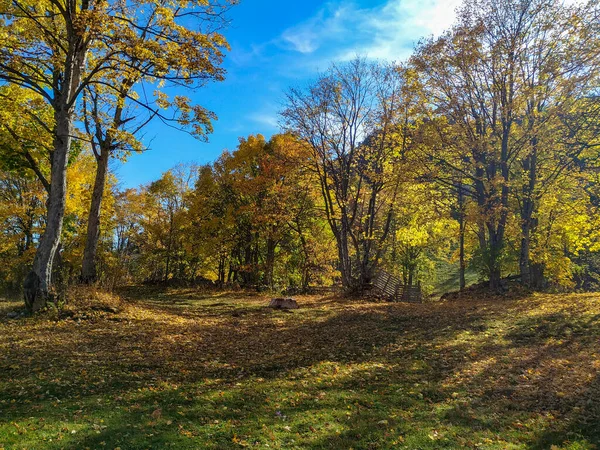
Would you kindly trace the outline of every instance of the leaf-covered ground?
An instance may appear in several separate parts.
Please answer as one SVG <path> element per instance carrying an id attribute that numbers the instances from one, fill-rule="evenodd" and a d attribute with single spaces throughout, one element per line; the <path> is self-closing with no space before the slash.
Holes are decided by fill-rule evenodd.
<path id="1" fill-rule="evenodd" d="M 302 309 L 289 313 L 267 309 L 268 297 L 239 294 L 204 295 L 181 290 L 160 293 L 139 291 L 118 314 L 102 313 L 59 320 L 44 318 L 7 319 L 7 313 L 16 308 L 16 303 L 0 302 L 0 449 L 118 449 L 233 449 L 246 447 L 294 449 L 475 448 L 502 449 L 593 449 L 600 441 L 600 298 L 595 295 L 540 295 L 518 300 L 460 301 L 420 305 L 358 302 L 324 297 L 298 297 Z"/>

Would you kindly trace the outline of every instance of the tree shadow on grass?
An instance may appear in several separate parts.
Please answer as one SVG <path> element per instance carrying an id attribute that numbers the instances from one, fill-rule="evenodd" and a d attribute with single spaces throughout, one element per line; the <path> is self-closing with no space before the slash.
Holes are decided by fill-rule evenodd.
<path id="1" fill-rule="evenodd" d="M 570 411 L 564 413 L 564 419 L 556 426 L 551 427 L 538 434 L 532 448 L 541 450 L 549 448 L 554 444 L 566 445 L 576 443 L 580 445 L 580 448 L 596 448 L 600 443 L 600 377 L 597 375 L 594 379 L 588 382 L 587 386 L 576 394 L 568 397 L 565 402 L 570 405 Z"/>
<path id="2" fill-rule="evenodd" d="M 440 442 L 433 441 L 429 433 L 438 425 L 430 404 L 409 391 L 417 378 L 406 378 L 405 370 L 379 365 L 361 366 L 350 373 L 336 373 L 332 363 L 319 366 L 320 374 L 313 374 L 310 385 L 306 383 L 308 376 L 282 376 L 272 379 L 253 378 L 247 382 L 227 386 L 221 385 L 215 387 L 192 385 L 156 392 L 145 392 L 138 397 L 137 407 L 118 408 L 111 415 L 107 410 L 105 425 L 85 434 L 67 437 L 72 448 L 98 448 L 120 446 L 128 448 L 212 448 L 217 449 L 238 448 L 242 445 L 263 448 L 358 448 L 395 448 L 404 441 L 411 448 L 440 448 Z M 457 440 L 446 440 L 446 445 L 456 449 Z M 405 411 L 412 411 L 413 419 L 403 416 Z"/>
<path id="3" fill-rule="evenodd" d="M 305 308 L 291 314 L 264 309 L 259 303 L 240 303 L 240 317 L 218 307 L 193 309 L 141 303 L 114 322 L 105 318 L 78 323 L 70 321 L 56 323 L 32 319 L 5 327 L 0 358 L 0 444 L 27 446 L 47 435 L 55 439 L 34 448 L 203 448 L 237 448 L 241 445 L 288 448 L 392 448 L 401 444 L 411 448 L 473 447 L 486 439 L 500 442 L 494 448 L 504 448 L 502 440 L 540 448 L 563 443 L 568 432 L 588 443 L 598 442 L 597 428 L 588 419 L 598 417 L 598 377 L 591 377 L 598 336 L 597 315 L 582 316 L 575 313 L 552 313 L 513 320 L 525 306 L 517 301 L 500 304 L 491 302 L 418 305 L 365 303 L 315 298 L 305 300 Z M 2 441 L 3 428 L 10 440 Z"/>
<path id="4" fill-rule="evenodd" d="M 458 392 L 456 405 L 449 409 L 444 418 L 450 423 L 463 426 L 482 427 L 501 436 L 513 436 L 522 435 L 529 448 L 546 449 L 553 445 L 576 445 L 572 448 L 589 448 L 600 443 L 600 388 L 597 374 L 600 332 L 600 314 L 579 315 L 572 312 L 562 311 L 522 318 L 514 322 L 504 334 L 505 344 L 493 350 L 485 340 L 479 345 L 464 345 L 463 351 L 478 353 L 473 361 L 445 382 Z"/>
<path id="5" fill-rule="evenodd" d="M 184 287 L 174 288 L 170 286 L 160 285 L 155 285 L 139 286 L 135 285 L 121 287 L 116 290 L 118 294 L 131 301 L 137 301 L 167 304 L 184 300 L 195 300 L 200 301 L 204 300 L 225 299 L 244 299 L 265 296 L 257 292 L 234 290 L 222 290 L 215 288 L 191 287 Z"/>
<path id="6" fill-rule="evenodd" d="M 414 339 L 428 339 L 437 334 L 433 328 L 416 324 L 416 319 L 444 326 L 444 318 L 434 313 L 430 319 L 419 308 L 377 304 L 369 308 L 344 309 L 344 305 L 325 313 L 317 311 L 291 315 L 264 309 L 250 309 L 241 318 L 225 314 L 201 322 L 202 314 L 154 306 L 144 307 L 145 315 L 124 316 L 118 322 L 104 318 L 79 323 L 71 321 L 54 322 L 27 319 L 7 335 L 0 358 L 1 387 L 0 398 L 20 401 L 11 404 L 10 413 L 13 420 L 28 416 L 31 407 L 55 399 L 64 401 L 70 398 L 102 395 L 113 396 L 122 391 L 164 382 L 175 383 L 199 382 L 209 378 L 231 382 L 250 377 L 276 378 L 292 370 L 309 367 L 324 361 L 334 361 L 342 363 L 358 363 L 371 360 L 377 351 L 397 342 L 406 333 L 411 333 Z M 22 404 L 26 397 L 31 403 Z"/>

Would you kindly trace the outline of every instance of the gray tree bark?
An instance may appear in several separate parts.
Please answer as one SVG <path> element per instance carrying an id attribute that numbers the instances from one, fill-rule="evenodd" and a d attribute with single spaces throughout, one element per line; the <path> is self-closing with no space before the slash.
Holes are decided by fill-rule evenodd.
<path id="1" fill-rule="evenodd" d="M 100 154 L 97 160 L 96 173 L 92 195 L 87 229 L 86 242 L 83 256 L 81 278 L 84 283 L 94 283 L 97 279 L 97 267 L 96 263 L 101 221 L 100 215 L 102 202 L 107 175 L 110 152 L 106 145 L 102 145 Z"/>
<path id="2" fill-rule="evenodd" d="M 466 228 L 464 200 L 463 186 L 459 184 L 458 191 L 458 204 L 459 238 L 459 290 L 462 291 L 465 289 L 466 285 L 465 270 L 466 272 L 465 249 L 465 234 Z"/>
<path id="3" fill-rule="evenodd" d="M 52 271 L 54 258 L 59 247 L 64 217 L 66 198 L 66 173 L 73 132 L 75 102 L 79 94 L 82 77 L 82 72 L 89 47 L 89 41 L 69 23 L 67 27 L 69 36 L 67 50 L 64 63 L 53 71 L 52 80 L 53 99 L 51 103 L 54 113 L 55 123 L 53 149 L 51 156 L 51 169 L 46 226 L 39 243 L 31 270 L 24 282 L 24 300 L 26 308 L 33 313 L 45 307 L 48 301 L 54 301 L 54 296 L 51 290 L 52 284 Z M 69 13 L 74 15 L 68 19 L 73 21 L 76 14 L 74 10 Z M 90 5 L 86 3 L 84 10 Z"/>
<path id="4" fill-rule="evenodd" d="M 73 124 L 73 110 L 66 105 L 55 111 L 56 125 L 56 133 L 51 164 L 51 189 L 49 195 L 47 211 L 47 221 L 45 230 L 41 238 L 34 260 L 32 269 L 25 279 L 24 286 L 24 299 L 27 309 L 33 313 L 45 307 L 48 301 L 54 301 L 51 289 L 52 282 L 51 277 L 54 258 L 59 245 L 62 229 L 66 196 L 66 180 L 67 158 L 70 147 Z"/>

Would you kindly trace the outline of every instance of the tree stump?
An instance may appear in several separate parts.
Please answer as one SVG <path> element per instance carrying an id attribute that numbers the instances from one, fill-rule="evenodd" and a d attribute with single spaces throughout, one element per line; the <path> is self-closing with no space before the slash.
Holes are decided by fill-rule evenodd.
<path id="1" fill-rule="evenodd" d="M 292 298 L 273 298 L 270 302 L 269 307 L 276 309 L 286 309 L 284 310 L 298 309 L 299 307 L 296 301 Z"/>

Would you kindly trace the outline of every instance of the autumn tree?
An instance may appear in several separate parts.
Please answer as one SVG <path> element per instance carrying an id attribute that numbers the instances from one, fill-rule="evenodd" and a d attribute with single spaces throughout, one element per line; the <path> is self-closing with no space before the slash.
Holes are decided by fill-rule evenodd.
<path id="1" fill-rule="evenodd" d="M 236 230 L 231 209 L 234 194 L 226 187 L 219 173 L 213 165 L 206 165 L 200 168 L 198 178 L 193 191 L 190 196 L 190 209 L 187 221 L 187 242 L 193 249 L 193 256 L 205 267 L 202 276 L 208 277 L 212 271 L 216 274 L 216 283 L 221 287 L 232 278 L 231 258 L 236 240 Z"/>
<path id="2" fill-rule="evenodd" d="M 94 25 L 100 17 L 92 17 L 107 12 L 105 3 L 65 1 L 51 1 L 46 2 L 6 1 L 0 4 L 0 30 L 4 44 L 0 54 L 0 80 L 26 88 L 46 100 L 53 110 L 54 122 L 52 130 L 53 140 L 47 221 L 44 233 L 38 246 L 32 269 L 25 282 L 25 303 L 29 310 L 37 310 L 44 306 L 49 296 L 51 281 L 52 263 L 59 244 L 63 221 L 66 196 L 66 167 L 73 134 L 75 104 L 83 86 L 88 79 L 83 73 L 85 60 L 99 31 Z M 103 58 L 102 63 L 96 69 L 103 67 L 107 58 Z"/>
<path id="3" fill-rule="evenodd" d="M 194 185 L 199 169 L 194 165 L 179 165 L 164 173 L 161 178 L 149 184 L 145 190 L 144 202 L 144 211 L 141 223 L 143 231 L 143 240 L 140 244 L 145 253 L 146 261 L 153 269 L 150 275 L 149 279 L 153 281 L 185 280 L 189 267 L 189 258 L 186 253 L 185 236 L 187 217 L 186 213 L 189 208 L 188 196 Z"/>
<path id="4" fill-rule="evenodd" d="M 531 236 L 535 231 L 537 210 L 544 194 L 554 186 L 569 167 L 573 167 L 575 153 L 573 147 L 561 145 L 560 119 L 571 109 L 571 105 L 595 75 L 588 53 L 580 50 L 584 43 L 582 35 L 591 40 L 590 33 L 582 30 L 584 9 L 566 8 L 555 0 L 540 0 L 491 2 L 485 0 L 466 3 L 461 10 L 458 24 L 440 38 L 425 40 L 412 60 L 422 76 L 430 119 L 427 125 L 439 143 L 426 149 L 426 163 L 437 180 L 449 186 L 457 186 L 474 200 L 479 207 L 478 230 L 481 257 L 487 269 L 491 289 L 498 289 L 506 232 L 514 198 L 518 207 L 521 234 L 519 264 L 523 284 L 531 285 Z"/>
<path id="5" fill-rule="evenodd" d="M 342 284 L 347 289 L 361 288 L 370 282 L 379 260 L 390 229 L 394 200 L 398 193 L 402 171 L 398 169 L 410 146 L 410 128 L 413 123 L 410 88 L 406 72 L 398 67 L 373 64 L 360 57 L 344 65 L 334 66 L 306 89 L 291 89 L 287 96 L 287 105 L 282 114 L 289 129 L 301 138 L 312 150 L 311 162 L 318 177 L 324 201 L 326 216 L 337 243 Z"/>
<path id="6" fill-rule="evenodd" d="M 21 291 L 16 287 L 21 284 L 33 259 L 40 235 L 45 225 L 47 212 L 46 205 L 48 194 L 40 180 L 25 166 L 9 166 L 0 171 L 0 216 L 4 232 L 0 234 L 0 259 L 4 268 L 1 272 L 1 284 L 13 293 Z M 79 272 L 83 250 L 85 228 L 93 176 L 94 159 L 90 152 L 83 151 L 78 153 L 72 151 L 66 176 L 69 195 L 66 200 L 64 224 L 61 234 L 60 252 L 56 258 L 52 274 L 53 282 L 62 286 L 74 280 Z M 111 235 L 112 195 L 108 195 L 104 214 L 106 233 Z M 49 165 L 47 161 L 40 169 L 45 172 Z M 110 179 L 109 187 L 114 187 L 114 179 Z"/>
<path id="7" fill-rule="evenodd" d="M 290 134 L 276 134 L 268 141 L 260 135 L 243 138 L 234 152 L 225 151 L 213 165 L 203 167 L 190 201 L 186 235 L 195 255 L 204 262 L 203 276 L 215 277 L 219 286 L 231 281 L 247 287 L 261 286 L 271 288 L 278 284 L 307 288 L 309 283 L 327 272 L 326 267 L 331 264 L 331 256 L 328 252 L 331 242 L 330 236 L 322 230 L 323 220 L 320 213 L 320 196 L 315 187 L 315 179 L 309 163 L 310 151 L 304 143 Z"/>
<path id="8" fill-rule="evenodd" d="M 179 86 L 186 88 L 200 87 L 210 80 L 220 81 L 224 79 L 224 72 L 220 65 L 228 46 L 223 36 L 217 32 L 226 24 L 225 13 L 228 5 L 235 3 L 225 1 L 221 3 L 203 4 L 192 7 L 167 7 L 165 2 L 149 2 L 144 5 L 143 13 L 136 10 L 136 20 L 139 24 L 127 39 L 136 49 L 114 56 L 117 70 L 106 71 L 84 90 L 82 111 L 86 134 L 97 161 L 96 177 L 88 221 L 86 242 L 81 274 L 83 282 L 92 282 L 97 278 L 96 262 L 101 206 L 109 160 L 114 157 L 124 160 L 130 152 L 143 150 L 143 144 L 136 138 L 140 131 L 153 120 L 159 120 L 176 128 L 181 128 L 202 140 L 212 131 L 212 121 L 216 115 L 200 106 L 191 104 L 189 98 L 181 95 L 169 98 L 164 89 L 154 89 L 154 99 L 142 99 L 138 92 L 143 86 L 158 82 L 163 87 Z M 193 18 L 197 29 L 192 30 L 183 25 Z"/>
<path id="9" fill-rule="evenodd" d="M 403 186 L 401 198 L 397 198 L 391 229 L 391 236 L 384 255 L 383 263 L 387 270 L 400 276 L 406 286 L 412 286 L 423 283 L 427 290 L 431 290 L 436 279 L 434 262 L 438 258 L 447 258 L 451 251 L 452 246 L 456 243 L 456 224 L 452 219 L 448 208 L 442 208 L 445 193 L 435 184 L 428 181 L 419 181 L 415 179 Z"/>
<path id="10" fill-rule="evenodd" d="M 480 2 L 472 2 L 463 6 L 458 24 L 439 38 L 426 40 L 421 44 L 412 60 L 421 74 L 427 97 L 431 98 L 432 114 L 443 117 L 430 122 L 436 128 L 445 148 L 452 147 L 454 152 L 428 152 L 428 159 L 467 179 L 471 188 L 467 190 L 480 208 L 479 231 L 480 250 L 486 265 L 491 289 L 498 289 L 501 275 L 501 255 L 508 218 L 510 167 L 519 149 L 512 136 L 515 119 L 515 102 L 517 62 L 517 50 L 530 18 L 528 14 L 531 2 L 522 2 L 522 8 L 509 8 L 506 2 L 498 5 Z"/>
<path id="11" fill-rule="evenodd" d="M 597 63 L 591 60 L 589 50 L 585 50 L 587 40 L 594 36 L 586 26 L 587 9 L 566 8 L 557 2 L 550 1 L 543 4 L 527 31 L 522 54 L 519 59 L 520 70 L 518 76 L 520 104 L 519 118 L 521 119 L 516 131 L 524 143 L 524 147 L 517 160 L 515 171 L 514 194 L 518 203 L 521 228 L 521 239 L 519 265 L 522 284 L 531 287 L 540 287 L 543 281 L 543 265 L 531 258 L 532 239 L 536 233 L 538 211 L 545 198 L 566 183 L 570 173 L 576 166 L 576 161 L 584 148 L 564 141 L 564 130 L 560 119 L 574 109 L 581 98 L 587 96 L 598 73 Z"/>
<path id="12" fill-rule="evenodd" d="M 33 176 L 24 172 L 1 170 L 0 175 L 0 226 L 3 230 L 0 234 L 0 258 L 2 269 L 0 269 L 0 286 L 10 293 L 19 292 L 18 286 L 22 281 L 26 267 L 31 263 L 35 249 L 36 237 L 43 225 L 46 193 L 40 182 Z"/>
<path id="13" fill-rule="evenodd" d="M 144 262 L 141 257 L 144 240 L 143 220 L 145 212 L 145 195 L 142 189 L 128 189 L 115 193 L 114 220 L 113 234 L 110 235 L 110 251 L 104 255 L 107 259 L 108 270 L 104 271 L 109 285 L 115 285 L 140 281 L 141 266 Z"/>
<path id="14" fill-rule="evenodd" d="M 30 310 L 37 310 L 45 305 L 50 296 L 52 264 L 58 247 L 63 223 L 66 194 L 66 171 L 68 156 L 75 130 L 76 107 L 82 91 L 112 71 L 124 69 L 141 72 L 144 76 L 161 78 L 166 81 L 193 84 L 198 72 L 204 72 L 207 54 L 220 54 L 220 49 L 227 44 L 220 35 L 190 30 L 185 25 L 192 19 L 212 14 L 212 5 L 184 2 L 156 2 L 143 0 L 124 3 L 89 0 L 79 1 L 72 0 L 20 1 L 16 0 L 0 2 L 0 30 L 4 44 L 0 52 L 0 79 L 7 83 L 25 88 L 46 101 L 53 111 L 51 167 L 49 184 L 50 188 L 46 228 L 38 246 L 32 269 L 25 282 L 25 303 Z M 152 40 L 143 39 L 146 33 L 158 33 Z"/>
<path id="15" fill-rule="evenodd" d="M 303 177 L 306 173 L 307 148 L 290 134 L 274 135 L 268 143 L 261 135 L 241 139 L 237 150 L 230 157 L 223 160 L 223 167 L 227 170 L 226 178 L 229 186 L 236 195 L 238 218 L 238 230 L 241 234 L 239 253 L 240 273 L 246 284 L 253 284 L 259 282 L 269 287 L 273 287 L 276 253 L 283 242 L 289 239 L 291 230 L 289 225 L 293 219 L 292 214 L 299 211 L 293 207 L 305 199 L 306 192 Z M 257 270 L 261 272 L 260 277 Z"/>

